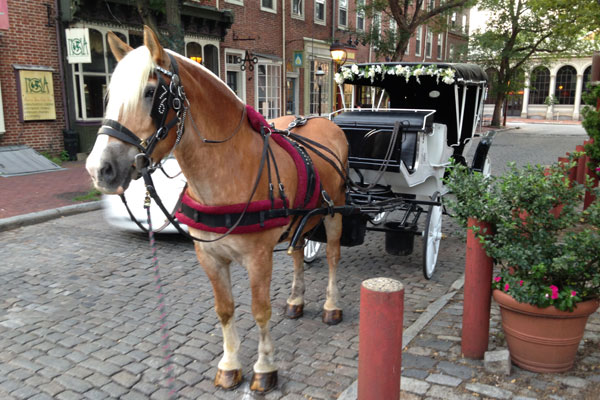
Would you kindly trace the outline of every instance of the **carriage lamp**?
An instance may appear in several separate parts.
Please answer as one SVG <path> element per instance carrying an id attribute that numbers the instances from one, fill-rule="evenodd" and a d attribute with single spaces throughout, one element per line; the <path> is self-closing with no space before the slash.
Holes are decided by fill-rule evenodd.
<path id="1" fill-rule="evenodd" d="M 321 109 L 322 99 L 321 94 L 323 79 L 325 73 L 322 69 L 320 65 L 315 73 L 316 78 L 318 87 L 318 114 L 321 115 Z"/>

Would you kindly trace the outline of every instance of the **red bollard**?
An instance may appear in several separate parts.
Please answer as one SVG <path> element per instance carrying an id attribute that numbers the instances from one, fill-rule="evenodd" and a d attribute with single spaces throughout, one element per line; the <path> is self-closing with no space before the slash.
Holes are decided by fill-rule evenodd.
<path id="1" fill-rule="evenodd" d="M 395 400 L 400 398 L 400 388 L 404 302 L 404 288 L 401 282 L 388 278 L 374 278 L 363 281 L 361 288 L 359 336 L 358 387 L 358 400 L 374 400 L 383 399 Z"/>
<path id="2" fill-rule="evenodd" d="M 466 263 L 465 272 L 461 351 L 464 357 L 474 359 L 482 359 L 488 347 L 491 298 L 491 289 L 493 261 L 486 253 L 471 227 L 475 226 L 480 228 L 480 234 L 492 234 L 492 226 L 488 223 L 479 221 L 469 217 L 467 225 Z"/>
<path id="3" fill-rule="evenodd" d="M 570 184 L 572 188 L 573 182 L 575 182 L 577 178 L 577 165 L 568 170 L 568 176 L 570 183 Z M 570 153 L 567 153 L 567 157 L 566 158 L 568 159 L 570 155 Z"/>
<path id="4" fill-rule="evenodd" d="M 590 190 L 586 190 L 584 198 L 584 204 L 583 208 L 584 210 L 588 208 L 596 199 L 596 198 L 592 193 Z M 599 183 L 599 178 L 597 172 L 589 169 L 588 173 L 591 178 L 593 183 L 592 188 L 597 187 Z"/>
<path id="5" fill-rule="evenodd" d="M 585 177 L 587 169 L 587 158 L 584 154 L 584 156 L 578 158 L 577 161 L 577 176 L 576 180 L 579 184 L 583 184 L 585 181 Z M 576 147 L 576 151 L 579 152 L 584 152 L 584 146 L 582 145 L 577 145 Z"/>

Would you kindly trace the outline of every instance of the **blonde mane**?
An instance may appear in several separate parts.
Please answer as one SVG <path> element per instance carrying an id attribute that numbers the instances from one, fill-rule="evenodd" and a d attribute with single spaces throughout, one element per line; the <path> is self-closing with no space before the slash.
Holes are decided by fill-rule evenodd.
<path id="1" fill-rule="evenodd" d="M 106 118 L 118 121 L 120 112 L 122 112 L 126 114 L 133 111 L 143 97 L 143 92 L 148 82 L 149 77 L 151 73 L 156 66 L 151 57 L 150 52 L 147 47 L 143 46 L 129 52 L 117 65 L 111 78 L 108 90 L 109 100 L 106 111 Z"/>

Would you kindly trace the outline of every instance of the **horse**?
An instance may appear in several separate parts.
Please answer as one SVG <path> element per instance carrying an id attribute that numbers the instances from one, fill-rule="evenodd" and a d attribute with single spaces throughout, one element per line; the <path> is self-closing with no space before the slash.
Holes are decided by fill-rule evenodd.
<path id="1" fill-rule="evenodd" d="M 247 212 L 249 203 L 273 204 L 273 187 L 279 187 L 278 205 L 295 204 L 302 193 L 296 160 L 274 139 L 278 132 L 285 132 L 295 118 L 291 116 L 280 117 L 257 126 L 247 117 L 252 111 L 223 81 L 202 65 L 162 47 L 155 33 L 149 27 L 144 27 L 144 45 L 134 50 L 111 32 L 108 36 L 109 47 L 118 62 L 108 89 L 105 117 L 86 165 L 95 187 L 104 194 L 123 194 L 132 179 L 139 179 L 140 169 L 137 164 L 155 165 L 172 152 L 189 184 L 185 194 L 193 204 L 208 208 L 238 207 L 238 213 Z M 195 238 L 194 245 L 197 258 L 213 288 L 215 309 L 222 329 L 223 353 L 218 365 L 213 385 L 226 389 L 236 388 L 243 381 L 242 366 L 238 358 L 240 340 L 236 329 L 230 273 L 230 262 L 236 261 L 247 270 L 252 298 L 251 310 L 259 331 L 258 354 L 250 384 L 251 391 L 266 392 L 277 386 L 277 368 L 274 358 L 274 345 L 270 337 L 269 322 L 272 313 L 270 295 L 274 248 L 286 234 L 299 225 L 298 219 L 282 217 L 284 222 L 259 224 L 261 229 L 240 232 L 222 227 L 226 232 L 189 226 L 189 233 Z M 319 146 L 304 149 L 318 175 L 320 182 L 313 208 L 345 205 L 346 181 L 340 171 L 347 167 L 348 143 L 342 130 L 328 119 L 316 117 L 293 129 L 297 137 Z M 340 254 L 341 214 L 330 213 L 325 216 L 311 217 L 303 228 L 302 236 L 322 222 L 326 232 L 326 256 L 329 268 L 329 276 L 323 308 L 323 321 L 329 324 L 339 323 L 342 319 L 336 276 Z M 301 248 L 290 248 L 294 266 L 291 293 L 287 301 L 285 316 L 296 319 L 303 315 L 304 292 L 303 252 Z"/>

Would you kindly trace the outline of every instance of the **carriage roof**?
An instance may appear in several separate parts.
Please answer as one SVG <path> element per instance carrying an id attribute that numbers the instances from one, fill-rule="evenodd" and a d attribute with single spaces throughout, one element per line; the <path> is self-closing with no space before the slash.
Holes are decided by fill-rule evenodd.
<path id="1" fill-rule="evenodd" d="M 336 77 L 337 83 L 386 87 L 399 85 L 403 86 L 418 83 L 424 90 L 431 86 L 450 85 L 455 83 L 487 85 L 487 74 L 479 65 L 463 63 L 414 63 L 386 62 L 384 63 L 365 63 L 342 66 Z"/>

